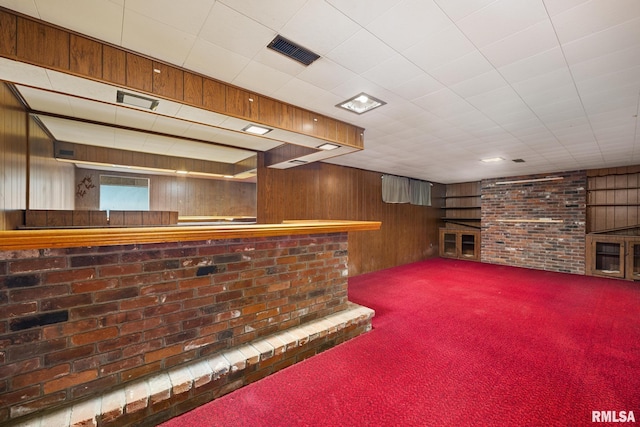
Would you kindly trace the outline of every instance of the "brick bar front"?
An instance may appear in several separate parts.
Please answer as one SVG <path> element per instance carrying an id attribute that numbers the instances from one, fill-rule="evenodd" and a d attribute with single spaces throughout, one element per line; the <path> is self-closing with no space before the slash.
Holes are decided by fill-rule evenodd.
<path id="1" fill-rule="evenodd" d="M 180 367 L 217 357 L 225 352 L 313 323 L 353 308 L 347 299 L 347 232 L 334 233 L 110 246 L 0 251 L 0 423 L 15 423 L 80 402 L 90 401 L 110 390 L 118 390 Z M 300 340 L 299 353 L 274 359 L 267 370 L 241 369 L 246 378 L 230 377 L 218 384 L 220 389 L 209 394 L 166 400 L 156 411 L 172 415 L 181 412 L 166 405 L 181 405 L 185 410 L 239 386 L 283 367 L 369 329 L 367 321 L 345 329 L 345 335 L 322 335 L 325 339 L 314 347 Z M 107 425 L 109 420 L 96 414 L 96 424 Z M 145 408 L 144 417 L 153 417 L 153 409 Z M 116 417 L 114 423 L 124 425 L 125 421 Z M 139 415 L 131 422 L 141 423 Z"/>

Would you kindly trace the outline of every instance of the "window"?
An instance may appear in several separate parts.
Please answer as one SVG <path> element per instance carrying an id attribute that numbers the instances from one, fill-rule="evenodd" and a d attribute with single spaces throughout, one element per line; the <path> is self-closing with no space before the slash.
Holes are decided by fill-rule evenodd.
<path id="1" fill-rule="evenodd" d="M 149 178 L 139 178 L 118 176 L 100 175 L 100 210 L 128 210 L 149 211 Z"/>

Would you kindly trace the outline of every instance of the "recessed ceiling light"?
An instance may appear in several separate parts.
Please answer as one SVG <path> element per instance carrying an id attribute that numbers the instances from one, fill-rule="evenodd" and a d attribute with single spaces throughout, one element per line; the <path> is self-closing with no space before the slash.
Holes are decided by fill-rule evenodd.
<path id="1" fill-rule="evenodd" d="M 159 100 L 145 97 L 140 95 L 129 93 L 119 90 L 117 92 L 117 102 L 120 103 L 154 111 L 155 111 L 159 103 Z"/>
<path id="2" fill-rule="evenodd" d="M 341 103 L 336 105 L 336 106 L 358 114 L 362 114 L 378 107 L 386 104 L 386 102 L 380 100 L 365 93 L 361 93 Z"/>
<path id="3" fill-rule="evenodd" d="M 499 162 L 504 160 L 504 158 L 500 157 L 493 157 L 495 158 L 491 158 L 481 159 L 482 162 L 486 163 Z"/>
<path id="4" fill-rule="evenodd" d="M 326 143 L 316 147 L 317 148 L 323 150 L 333 150 L 339 148 L 340 148 L 340 146 L 335 144 L 330 143 Z"/>
<path id="5" fill-rule="evenodd" d="M 242 130 L 246 132 L 258 135 L 264 135 L 269 132 L 273 130 L 272 129 L 251 124 L 243 128 Z"/>

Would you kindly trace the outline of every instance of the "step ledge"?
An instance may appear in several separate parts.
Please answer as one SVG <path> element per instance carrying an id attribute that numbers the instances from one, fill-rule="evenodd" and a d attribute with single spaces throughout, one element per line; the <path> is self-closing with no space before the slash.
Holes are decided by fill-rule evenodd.
<path id="1" fill-rule="evenodd" d="M 313 341 L 328 335 L 334 334 L 349 326 L 370 320 L 375 314 L 373 309 L 350 303 L 350 307 L 342 311 L 291 329 L 274 334 L 234 348 L 222 351 L 211 357 L 193 362 L 123 386 L 96 398 L 80 402 L 47 414 L 16 423 L 13 427 L 50 427 L 54 426 L 81 427 L 97 427 L 99 417 L 104 422 L 113 421 L 124 415 L 137 412 L 177 395 L 202 386 L 219 378 Z"/>

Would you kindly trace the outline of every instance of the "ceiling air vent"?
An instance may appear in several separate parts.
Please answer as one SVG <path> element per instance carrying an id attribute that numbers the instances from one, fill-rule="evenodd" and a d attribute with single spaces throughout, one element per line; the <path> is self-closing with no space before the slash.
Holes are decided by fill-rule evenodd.
<path id="1" fill-rule="evenodd" d="M 278 34 L 270 43 L 267 47 L 278 52 L 307 66 L 317 60 L 320 56 L 311 51 L 304 48 L 290 41 L 279 35 Z"/>

